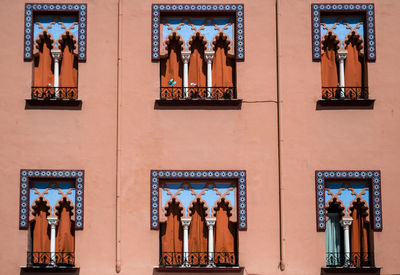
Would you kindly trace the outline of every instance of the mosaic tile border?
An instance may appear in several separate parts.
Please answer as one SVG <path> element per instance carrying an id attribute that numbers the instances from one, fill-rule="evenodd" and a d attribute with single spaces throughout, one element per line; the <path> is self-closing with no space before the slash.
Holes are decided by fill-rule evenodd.
<path id="1" fill-rule="evenodd" d="M 25 14 L 24 37 L 24 61 L 31 61 L 33 57 L 34 40 L 33 33 L 33 29 L 34 25 L 33 21 L 35 14 L 57 13 L 78 14 L 79 29 L 78 31 L 79 33 L 78 60 L 83 62 L 86 61 L 87 37 L 87 4 L 67 3 L 25 3 Z"/>
<path id="2" fill-rule="evenodd" d="M 151 208 L 150 206 L 151 214 L 150 226 L 152 230 L 159 230 L 159 184 L 160 180 L 167 179 L 232 179 L 237 180 L 238 186 L 237 200 L 238 202 L 238 230 L 247 230 L 247 196 L 246 175 L 246 171 L 242 170 L 151 170 Z"/>
<path id="3" fill-rule="evenodd" d="M 354 12 L 365 13 L 366 27 L 366 41 L 365 45 L 367 45 L 366 53 L 368 62 L 372 62 L 376 61 L 376 46 L 375 23 L 375 9 L 373 3 L 356 3 L 352 4 L 311 4 L 312 20 L 312 55 L 313 61 L 319 62 L 321 59 L 321 45 L 320 22 L 320 16 L 321 12 L 325 12 L 330 13 L 338 12 L 342 13 L 349 12 Z"/>
<path id="4" fill-rule="evenodd" d="M 160 58 L 160 16 L 165 14 L 200 13 L 215 13 L 230 14 L 234 12 L 236 17 L 235 36 L 235 53 L 237 61 L 244 61 L 245 52 L 244 41 L 244 4 L 153 4 L 152 7 L 152 53 L 151 51 L 153 61 L 158 61 Z"/>
<path id="5" fill-rule="evenodd" d="M 75 202 L 75 230 L 82 230 L 84 222 L 84 170 L 45 170 L 21 169 L 20 174 L 20 200 L 19 223 L 19 229 L 28 229 L 29 205 L 29 183 L 31 179 L 39 178 L 52 179 L 61 179 L 66 178 L 75 180 L 75 187 L 76 191 Z"/>
<path id="6" fill-rule="evenodd" d="M 315 172 L 316 194 L 316 211 L 317 231 L 321 232 L 325 231 L 326 227 L 325 204 L 325 181 L 333 179 L 338 180 L 342 179 L 365 180 L 371 181 L 371 191 L 372 207 L 373 211 L 369 211 L 373 219 L 372 227 L 374 231 L 382 231 L 383 227 L 382 218 L 381 189 L 381 172 L 378 170 L 341 171 L 331 170 L 327 171 L 323 170 L 318 170 Z"/>

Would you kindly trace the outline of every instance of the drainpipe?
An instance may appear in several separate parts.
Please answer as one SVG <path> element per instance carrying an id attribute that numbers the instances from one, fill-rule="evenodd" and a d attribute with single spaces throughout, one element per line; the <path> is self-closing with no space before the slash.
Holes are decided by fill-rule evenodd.
<path id="1" fill-rule="evenodd" d="M 278 25 L 279 19 L 278 21 L 279 11 L 279 0 L 276 0 L 276 74 L 277 78 L 276 83 L 277 81 L 277 129 L 278 163 L 278 175 L 279 197 L 279 217 L 280 239 L 280 260 L 279 267 L 281 271 L 284 271 L 286 266 L 285 257 L 285 233 L 284 228 L 285 230 L 284 223 L 284 188 L 282 182 L 282 176 L 281 167 L 282 169 L 281 160 L 281 137 L 280 114 L 280 89 L 279 58 L 279 34 L 278 29 L 279 31 Z"/>
<path id="2" fill-rule="evenodd" d="M 116 129 L 116 229 L 116 273 L 120 273 L 121 269 L 121 253 L 120 248 L 121 244 L 120 229 L 120 151 L 121 153 L 120 144 L 120 114 L 122 79 L 121 74 L 122 76 L 121 70 L 122 40 L 122 0 L 118 0 L 118 23 L 117 56 L 117 92 Z"/>

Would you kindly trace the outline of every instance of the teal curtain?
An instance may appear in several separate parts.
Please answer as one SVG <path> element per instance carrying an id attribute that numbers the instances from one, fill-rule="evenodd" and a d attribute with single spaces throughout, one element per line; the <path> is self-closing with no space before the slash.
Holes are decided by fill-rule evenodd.
<path id="1" fill-rule="evenodd" d="M 340 217 L 339 213 L 327 213 L 328 219 L 326 225 L 326 229 L 325 233 L 326 239 L 326 254 L 327 266 L 338 266 L 342 264 L 340 264 L 341 254 L 340 256 L 341 250 L 341 226 L 339 222 L 341 218 Z"/>

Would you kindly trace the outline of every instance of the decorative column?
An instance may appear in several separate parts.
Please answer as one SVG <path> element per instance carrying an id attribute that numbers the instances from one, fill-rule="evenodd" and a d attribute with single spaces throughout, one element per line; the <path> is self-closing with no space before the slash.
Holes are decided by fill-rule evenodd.
<path id="1" fill-rule="evenodd" d="M 214 242 L 213 238 L 214 236 L 214 227 L 216 222 L 216 218 L 206 218 L 206 222 L 208 227 L 208 267 L 215 267 L 214 260 L 213 262 L 214 250 L 213 246 Z"/>
<path id="2" fill-rule="evenodd" d="M 51 227 L 51 234 L 50 253 L 50 262 L 52 266 L 56 265 L 55 259 L 56 261 L 55 253 L 55 249 L 56 231 L 56 227 L 58 223 L 58 218 L 53 216 L 51 217 L 47 217 L 48 222 Z"/>
<path id="3" fill-rule="evenodd" d="M 344 253 L 345 251 L 344 264 L 345 266 L 349 266 L 350 264 L 350 243 L 349 226 L 352 224 L 353 218 L 349 217 L 344 217 L 340 222 L 344 230 Z"/>
<path id="4" fill-rule="evenodd" d="M 339 87 L 341 87 L 340 92 L 340 98 L 344 98 L 345 96 L 345 80 L 344 63 L 347 55 L 347 51 L 343 50 L 338 52 L 339 67 Z"/>
<path id="5" fill-rule="evenodd" d="M 188 66 L 190 58 L 191 52 L 189 51 L 183 51 L 181 52 L 183 63 L 183 78 L 184 94 L 184 98 L 188 98 Z"/>
<path id="6" fill-rule="evenodd" d="M 191 222 L 191 218 L 181 218 L 181 221 L 183 229 L 183 262 L 182 267 L 190 267 L 189 260 L 189 246 L 188 244 L 189 234 L 188 234 L 190 222 Z"/>
<path id="7" fill-rule="evenodd" d="M 207 63 L 207 97 L 210 98 L 212 97 L 212 61 L 215 54 L 215 52 L 205 52 L 205 59 Z"/>
<path id="8" fill-rule="evenodd" d="M 62 55 L 61 50 L 57 49 L 53 49 L 52 51 L 51 49 L 51 54 L 54 60 L 54 81 L 55 97 L 58 98 L 59 98 L 59 91 L 58 93 L 59 85 L 59 62 L 61 59 Z"/>

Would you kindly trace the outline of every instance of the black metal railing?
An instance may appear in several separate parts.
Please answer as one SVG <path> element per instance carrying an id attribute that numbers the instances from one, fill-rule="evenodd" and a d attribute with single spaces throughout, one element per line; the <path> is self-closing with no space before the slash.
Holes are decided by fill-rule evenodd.
<path id="1" fill-rule="evenodd" d="M 326 263 L 327 267 L 344 267 L 342 266 L 349 267 L 373 267 L 374 265 L 374 256 L 372 252 L 353 252 L 349 253 L 327 253 L 326 256 Z"/>
<path id="2" fill-rule="evenodd" d="M 160 87 L 160 99 L 183 99 L 192 100 L 197 99 L 201 100 L 212 99 L 228 100 L 237 98 L 236 87 L 186 87 L 188 88 L 182 87 Z"/>
<path id="3" fill-rule="evenodd" d="M 53 253 L 49 252 L 28 252 L 27 255 L 27 266 L 70 266 L 74 266 L 75 262 L 75 253 L 73 252 L 57 252 Z"/>
<path id="4" fill-rule="evenodd" d="M 322 98 L 327 100 L 332 99 L 353 99 L 351 100 L 360 99 L 368 99 L 369 96 L 368 87 L 339 87 L 335 86 L 337 87 L 322 87 Z"/>
<path id="5" fill-rule="evenodd" d="M 208 267 L 217 266 L 226 266 L 226 267 L 238 265 L 238 257 L 236 252 L 215 252 L 210 254 L 209 252 L 190 252 L 185 255 L 184 256 L 184 252 L 161 252 L 159 264 L 161 266 L 188 266 L 192 267 L 201 266 L 210 266 Z"/>
<path id="6" fill-rule="evenodd" d="M 63 99 L 73 100 L 78 99 L 78 88 L 76 87 L 32 87 L 32 89 L 31 93 L 32 99 L 41 99 L 45 100 L 56 99 L 62 100 Z"/>

